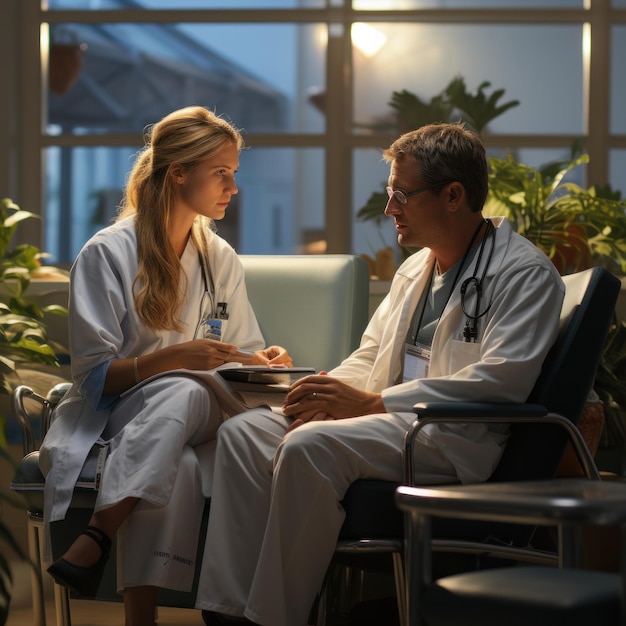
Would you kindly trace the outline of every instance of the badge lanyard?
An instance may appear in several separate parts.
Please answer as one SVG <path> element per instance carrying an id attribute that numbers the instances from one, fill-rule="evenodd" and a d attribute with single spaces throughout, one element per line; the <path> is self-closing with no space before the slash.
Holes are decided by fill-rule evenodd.
<path id="1" fill-rule="evenodd" d="M 229 314 L 227 310 L 227 302 L 219 302 L 215 303 L 215 287 L 211 269 L 202 254 L 198 252 L 200 266 L 204 287 L 204 293 L 201 300 L 199 319 L 195 334 L 195 338 L 208 338 L 220 341 L 222 337 L 223 322 L 229 318 Z M 210 306 L 207 313 L 205 305 L 207 299 Z"/>
<path id="2" fill-rule="evenodd" d="M 427 377 L 428 373 L 431 351 L 430 346 L 418 343 L 418 337 L 421 327 L 428 300 L 428 296 L 432 289 L 432 285 L 435 268 L 433 264 L 430 276 L 428 286 L 424 293 L 425 294 L 418 321 L 413 342 L 405 344 L 404 360 L 403 367 L 403 382 L 420 378 Z M 482 222 L 475 231 L 456 272 L 451 287 L 438 315 L 435 319 L 439 319 L 443 313 L 449 301 L 469 256 L 477 236 L 483 226 Z M 485 238 L 483 238 L 478 263 L 482 255 L 482 250 L 485 243 Z M 488 227 L 487 232 L 491 232 Z M 488 220 L 484 220 L 489 224 Z"/>

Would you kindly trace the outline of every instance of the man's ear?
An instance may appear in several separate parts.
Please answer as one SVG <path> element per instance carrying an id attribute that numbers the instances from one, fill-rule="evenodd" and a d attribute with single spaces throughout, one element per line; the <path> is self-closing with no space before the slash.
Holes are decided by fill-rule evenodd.
<path id="1" fill-rule="evenodd" d="M 454 182 L 450 183 L 446 191 L 447 195 L 447 200 L 450 210 L 455 211 L 459 209 L 463 202 L 465 198 L 465 190 L 463 185 L 459 182 Z"/>

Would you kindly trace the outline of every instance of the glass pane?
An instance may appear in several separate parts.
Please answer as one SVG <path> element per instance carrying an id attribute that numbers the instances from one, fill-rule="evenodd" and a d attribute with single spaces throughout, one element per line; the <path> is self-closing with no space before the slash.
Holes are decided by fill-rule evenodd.
<path id="1" fill-rule="evenodd" d="M 626 149 L 616 150 L 609 151 L 609 182 L 613 190 L 621 192 L 621 198 L 626 200 Z"/>
<path id="2" fill-rule="evenodd" d="M 242 254 L 290 254 L 296 252 L 323 252 L 324 226 L 324 208 L 323 151 L 319 149 L 250 149 L 242 151 L 237 182 L 240 191 L 233 199 L 224 219 L 217 223 L 219 233 Z M 52 263 L 71 263 L 88 238 L 114 220 L 123 194 L 123 188 L 137 151 L 137 147 L 81 147 L 69 148 L 54 147 L 46 149 L 46 169 L 45 250 L 53 255 Z"/>
<path id="3" fill-rule="evenodd" d="M 209 3 L 205 0 L 65 0 L 48 0 L 48 6 L 49 10 L 63 9 L 105 10 L 130 8 L 135 10 L 139 5 L 151 9 L 240 9 L 245 8 L 262 9 L 319 8 L 324 6 L 326 0 L 213 0 Z"/>
<path id="4" fill-rule="evenodd" d="M 626 24 L 612 27 L 611 38 L 612 47 L 611 56 L 611 82 L 610 105 L 611 117 L 610 132 L 614 134 L 626 134 L 626 118 L 623 113 L 626 109 L 626 78 L 623 68 L 623 59 L 626 58 Z"/>
<path id="5" fill-rule="evenodd" d="M 141 132 L 145 125 L 156 121 L 172 110 L 191 104 L 201 104 L 228 116 L 235 125 L 249 132 L 281 133 L 286 132 L 323 133 L 324 117 L 308 98 L 311 91 L 325 84 L 325 27 L 320 25 L 270 24 L 100 24 L 59 24 L 51 27 L 48 121 L 66 133 Z"/>
<path id="6" fill-rule="evenodd" d="M 353 8 L 361 10 L 392 10 L 425 9 L 445 9 L 492 8 L 496 9 L 507 8 L 580 8 L 584 6 L 585 0 L 353 0 Z"/>
<path id="7" fill-rule="evenodd" d="M 389 164 L 385 163 L 382 157 L 382 149 L 358 149 L 353 151 L 354 164 L 353 173 L 353 198 L 354 204 L 353 217 L 353 250 L 355 254 L 367 255 L 375 263 L 377 252 L 385 248 L 391 248 L 394 264 L 397 265 L 400 259 L 400 249 L 397 243 L 397 235 L 395 231 L 393 219 L 383 215 L 386 204 L 385 198 L 380 198 L 378 206 L 374 203 L 370 219 L 365 220 L 357 218 L 358 211 L 366 205 L 374 193 L 385 193 L 384 189 L 389 175 Z"/>
<path id="8" fill-rule="evenodd" d="M 71 263 L 85 242 L 96 232 L 113 221 L 117 213 L 117 208 L 122 199 L 123 187 L 138 147 L 115 147 L 77 148 L 52 147 L 45 150 L 46 178 L 44 222 L 45 236 L 44 249 L 53 256 L 52 263 Z"/>
<path id="9" fill-rule="evenodd" d="M 354 119 L 356 132 L 385 129 L 392 133 L 397 132 L 396 113 L 388 105 L 393 92 L 407 90 L 428 104 L 458 76 L 463 78 L 468 92 L 475 94 L 484 81 L 492 84 L 483 90 L 488 98 L 496 89 L 504 89 L 506 93 L 496 102 L 499 106 L 516 99 L 521 103 L 489 122 L 487 129 L 492 133 L 583 134 L 583 99 L 582 28 L 578 25 L 510 26 L 502 25 L 441 25 L 377 23 L 370 25 L 386 37 L 386 42 L 374 56 L 366 56 L 354 45 Z M 456 110 L 451 117 L 459 119 Z"/>
<path id="10" fill-rule="evenodd" d="M 207 5 L 207 0 L 141 0 L 142 4 L 149 8 L 162 9 L 174 8 L 177 9 L 202 9 L 206 8 L 215 9 L 239 9 L 243 8 L 258 9 L 281 8 L 285 9 L 300 8 L 321 8 L 325 6 L 325 0 L 211 0 L 209 8 Z"/>
<path id="11" fill-rule="evenodd" d="M 325 252 L 324 235 L 325 225 L 324 202 L 324 151 L 320 149 L 272 148 L 252 148 L 242 152 L 240 158 L 240 169 L 236 179 L 239 189 L 240 213 L 238 227 L 238 243 L 232 236 L 229 240 L 241 254 L 287 254 L 303 252 Z M 218 226 L 218 231 L 221 235 L 229 215 Z"/>

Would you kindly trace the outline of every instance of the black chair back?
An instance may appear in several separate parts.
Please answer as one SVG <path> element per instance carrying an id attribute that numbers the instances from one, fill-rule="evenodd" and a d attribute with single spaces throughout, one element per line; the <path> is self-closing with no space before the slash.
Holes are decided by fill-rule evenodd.
<path id="1" fill-rule="evenodd" d="M 543 365 L 541 373 L 526 403 L 544 405 L 549 412 L 558 413 L 577 424 L 593 384 L 621 286 L 620 280 L 603 268 L 596 267 L 564 277 L 566 293 L 562 309 L 560 332 Z M 567 444 L 567 438 L 563 430 L 549 423 L 512 424 L 510 437 L 500 461 L 489 482 L 548 479 L 555 476 Z M 394 502 L 394 493 L 398 483 L 363 479 L 352 484 L 342 502 L 347 515 L 339 539 L 399 537 L 403 536 L 403 519 Z M 467 520 L 460 524 L 446 520 L 434 520 L 433 536 L 443 538 L 482 541 L 489 537 L 519 546 L 527 545 L 533 533 L 533 528 L 526 526 L 515 527 L 491 522 L 471 522 Z"/>
<path id="2" fill-rule="evenodd" d="M 594 382 L 621 285 L 620 280 L 603 268 L 595 267 L 584 271 L 564 277 L 566 292 L 561 315 L 561 327 L 560 332 L 543 365 L 541 373 L 526 403 L 543 405 L 549 412 L 561 414 L 576 425 L 583 411 Z M 548 479 L 555 476 L 567 444 L 567 438 L 563 430 L 554 425 L 532 424 L 512 424 L 511 436 L 500 461 L 489 482 Z"/>

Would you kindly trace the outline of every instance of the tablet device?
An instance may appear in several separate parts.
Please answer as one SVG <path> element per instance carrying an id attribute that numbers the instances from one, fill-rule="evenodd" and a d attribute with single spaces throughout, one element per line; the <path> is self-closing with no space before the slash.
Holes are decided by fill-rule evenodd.
<path id="1" fill-rule="evenodd" d="M 317 373 L 313 367 L 270 367 L 262 365 L 255 366 L 253 365 L 219 370 L 219 374 L 226 380 L 230 381 L 254 383 L 267 384 L 290 384 L 302 377 Z"/>

